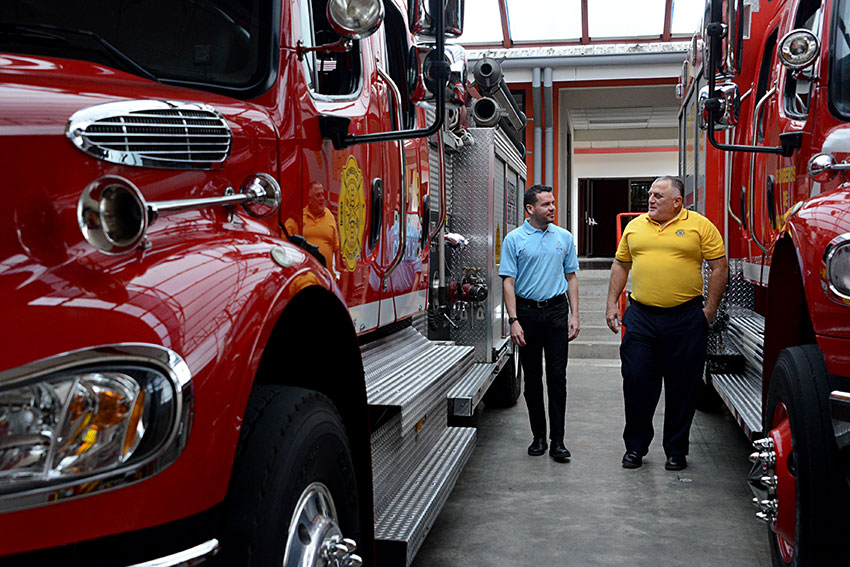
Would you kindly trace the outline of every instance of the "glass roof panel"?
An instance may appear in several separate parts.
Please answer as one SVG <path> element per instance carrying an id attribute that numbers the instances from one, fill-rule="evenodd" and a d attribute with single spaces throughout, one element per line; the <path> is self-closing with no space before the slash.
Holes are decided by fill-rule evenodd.
<path id="1" fill-rule="evenodd" d="M 595 0 L 588 2 L 588 27 L 591 40 L 598 40 L 602 38 L 621 38 L 651 36 L 661 36 L 664 28 L 665 0 L 642 0 L 638 3 L 634 0 L 609 0 L 603 1 Z"/>
<path id="2" fill-rule="evenodd" d="M 464 30 L 462 35 L 457 41 L 465 45 L 477 43 L 499 44 L 503 43 L 503 38 L 498 0 L 465 0 Z"/>
<path id="3" fill-rule="evenodd" d="M 680 34 L 692 36 L 699 26 L 705 5 L 704 0 L 673 0 L 672 17 L 671 33 L 675 35 Z"/>
<path id="4" fill-rule="evenodd" d="M 581 4 L 580 0 L 507 0 L 508 13 L 511 31 L 511 39 L 516 42 L 527 42 L 561 40 L 576 40 L 581 38 L 582 33 Z"/>

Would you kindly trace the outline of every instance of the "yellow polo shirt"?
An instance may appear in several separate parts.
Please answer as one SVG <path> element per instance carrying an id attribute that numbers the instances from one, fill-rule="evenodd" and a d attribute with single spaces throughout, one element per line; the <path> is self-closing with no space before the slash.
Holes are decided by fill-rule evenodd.
<path id="1" fill-rule="evenodd" d="M 631 263 L 632 298 L 643 304 L 660 307 L 674 307 L 703 294 L 702 261 L 718 259 L 725 255 L 723 240 L 717 228 L 708 219 L 696 212 L 682 209 L 678 215 L 663 227 L 646 214 L 636 217 L 626 226 L 615 256 L 620 262 Z"/>

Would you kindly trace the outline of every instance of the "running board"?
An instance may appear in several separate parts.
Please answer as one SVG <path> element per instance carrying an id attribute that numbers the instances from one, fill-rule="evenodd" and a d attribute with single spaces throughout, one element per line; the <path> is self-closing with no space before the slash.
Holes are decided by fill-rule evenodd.
<path id="1" fill-rule="evenodd" d="M 410 566 L 453 488 L 474 447 L 476 434 L 475 428 L 446 428 L 433 448 L 405 480 L 404 484 L 383 512 L 376 519 L 375 528 L 377 565 L 389 567 Z"/>
<path id="2" fill-rule="evenodd" d="M 497 376 L 500 366 L 492 363 L 476 363 L 472 368 L 448 393 L 449 415 L 459 417 L 471 417 L 486 392 Z"/>
<path id="3" fill-rule="evenodd" d="M 751 373 L 744 374 L 716 374 L 712 376 L 712 384 L 729 409 L 733 416 L 751 441 L 761 436 L 762 431 L 761 418 L 762 413 L 761 408 L 762 395 L 760 378 Z"/>
<path id="4" fill-rule="evenodd" d="M 474 359 L 474 348 L 470 346 L 459 346 L 452 343 L 430 341 L 413 328 L 406 329 L 370 344 L 362 349 L 363 362 L 366 379 L 367 399 L 370 406 L 401 408 L 401 428 L 404 435 L 425 416 L 428 410 L 441 400 L 444 405 L 448 390 L 472 367 Z"/>

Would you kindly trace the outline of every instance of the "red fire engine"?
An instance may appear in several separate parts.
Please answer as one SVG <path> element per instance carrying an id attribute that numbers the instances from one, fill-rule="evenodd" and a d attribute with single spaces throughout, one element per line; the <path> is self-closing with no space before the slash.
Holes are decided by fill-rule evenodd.
<path id="1" fill-rule="evenodd" d="M 715 325 L 706 377 L 756 445 L 750 482 L 756 494 L 757 516 L 768 524 L 770 546 L 774 565 L 839 565 L 847 562 L 846 542 L 850 430 L 850 184 L 848 178 L 850 147 L 850 34 L 850 4 L 845 0 L 708 0 L 703 27 L 694 38 L 680 83 L 680 172 L 686 182 L 686 203 L 711 218 L 726 236 L 731 275 L 720 323 Z"/>
<path id="2" fill-rule="evenodd" d="M 503 314 L 497 267 L 500 237 L 521 223 L 525 154 L 515 130 L 526 120 L 512 105 L 499 109 L 506 90 L 495 61 L 478 66 L 475 104 L 470 104 L 464 50 L 444 43 L 462 32 L 463 0 L 180 0 L 51 3 L 11 0 L 0 6 L 0 140 L 6 201 L 0 213 L 0 563 L 14 564 L 198 565 L 219 557 L 228 565 L 409 565 L 473 448 L 475 429 L 449 426 L 450 416 L 470 416 L 485 393 L 493 406 L 515 404 L 520 376 Z"/>

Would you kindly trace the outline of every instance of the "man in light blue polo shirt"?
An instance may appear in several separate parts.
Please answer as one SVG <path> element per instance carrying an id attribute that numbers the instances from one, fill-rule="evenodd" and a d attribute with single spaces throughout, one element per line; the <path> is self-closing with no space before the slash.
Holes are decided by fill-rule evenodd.
<path id="1" fill-rule="evenodd" d="M 525 380 L 525 395 L 533 437 L 527 454 L 538 457 L 546 452 L 546 417 L 542 385 L 544 351 L 546 362 L 546 381 L 549 403 L 549 421 L 550 457 L 563 463 L 572 456 L 564 444 L 566 400 L 566 371 L 569 341 L 575 338 L 579 332 L 577 272 L 579 268 L 574 240 L 569 231 L 555 225 L 555 201 L 551 186 L 535 185 L 526 191 L 524 202 L 529 217 L 523 224 L 506 235 L 502 247 L 499 273 L 503 280 L 504 301 L 509 318 L 511 338 L 520 349 L 520 360 Z"/>

